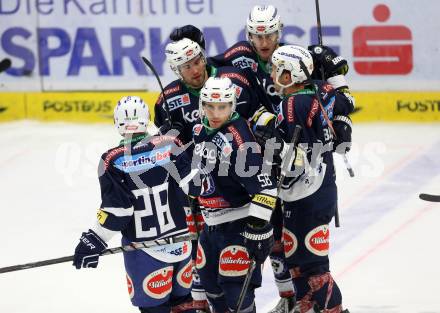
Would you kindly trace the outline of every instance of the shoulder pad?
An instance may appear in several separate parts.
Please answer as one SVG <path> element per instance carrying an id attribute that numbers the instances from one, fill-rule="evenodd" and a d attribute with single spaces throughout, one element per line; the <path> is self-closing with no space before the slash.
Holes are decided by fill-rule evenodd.
<path id="1" fill-rule="evenodd" d="M 231 58 L 237 56 L 237 55 L 241 55 L 252 54 L 253 52 L 253 50 L 249 43 L 246 41 L 242 41 L 237 43 L 225 51 L 224 56 L 225 59 Z"/>
<path id="2" fill-rule="evenodd" d="M 125 153 L 127 151 L 127 147 L 125 146 L 119 146 L 109 150 L 105 153 L 102 155 L 101 159 L 103 160 L 104 164 L 104 170 L 108 170 L 107 169 L 112 161 L 118 156 Z"/>
<path id="3" fill-rule="evenodd" d="M 164 90 L 165 96 L 169 96 L 179 92 L 183 89 L 182 88 L 180 82 L 180 80 L 175 80 L 177 81 L 174 81 L 165 87 Z M 156 105 L 161 105 L 163 101 L 163 96 L 161 92 L 157 101 L 156 100 Z"/>
<path id="4" fill-rule="evenodd" d="M 220 74 L 219 76 L 223 78 L 224 77 L 230 78 L 234 83 L 239 82 L 246 85 L 246 86 L 250 86 L 250 83 L 248 79 L 242 74 L 240 70 L 234 67 L 226 66 L 228 67 L 223 67 L 219 68 Z"/>

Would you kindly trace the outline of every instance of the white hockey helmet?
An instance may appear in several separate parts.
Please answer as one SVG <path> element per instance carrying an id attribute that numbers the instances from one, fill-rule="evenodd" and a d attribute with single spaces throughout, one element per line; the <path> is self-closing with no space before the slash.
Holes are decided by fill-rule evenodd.
<path id="1" fill-rule="evenodd" d="M 290 86 L 294 84 L 298 84 L 303 82 L 307 80 L 307 76 L 303 70 L 300 65 L 300 60 L 304 63 L 310 74 L 313 72 L 313 59 L 309 51 L 301 46 L 293 45 L 285 45 L 276 49 L 272 55 L 271 62 L 276 68 L 276 73 L 275 82 L 279 85 L 285 88 Z M 289 71 L 291 77 L 292 83 L 285 85 L 279 83 L 279 77 L 282 75 L 283 71 Z"/>
<path id="2" fill-rule="evenodd" d="M 183 38 L 180 40 L 175 42 L 171 42 L 166 45 L 165 52 L 167 61 L 174 72 L 179 78 L 179 79 L 183 79 L 180 73 L 179 67 L 189 61 L 200 55 L 205 59 L 204 51 L 199 44 L 187 38 Z"/>
<path id="3" fill-rule="evenodd" d="M 145 133 L 150 119 L 150 114 L 148 106 L 140 97 L 136 96 L 125 96 L 118 101 L 117 105 L 114 110 L 114 122 L 120 134 L 123 136 L 126 134 L 141 133 Z"/>
<path id="4" fill-rule="evenodd" d="M 276 8 L 273 5 L 261 6 L 258 5 L 253 7 L 247 19 L 246 26 L 246 35 L 249 42 L 250 40 L 249 34 L 262 35 L 270 34 L 278 31 L 278 43 L 280 39 L 282 31 L 283 24 L 281 22 L 280 17 Z"/>
<path id="5" fill-rule="evenodd" d="M 199 112 L 201 117 L 205 116 L 205 114 L 203 106 L 205 102 L 224 103 L 231 103 L 231 116 L 234 111 L 235 113 L 236 103 L 236 97 L 237 89 L 230 79 L 226 77 L 209 77 L 200 91 L 199 102 Z"/>

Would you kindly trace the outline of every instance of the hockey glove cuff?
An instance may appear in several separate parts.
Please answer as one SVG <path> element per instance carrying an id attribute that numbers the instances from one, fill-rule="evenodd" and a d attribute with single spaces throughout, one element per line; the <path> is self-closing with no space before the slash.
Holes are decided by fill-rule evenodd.
<path id="1" fill-rule="evenodd" d="M 250 258 L 252 258 L 258 263 L 264 263 L 265 259 L 269 256 L 274 244 L 273 232 L 273 228 L 271 224 L 266 221 L 253 217 L 249 217 L 243 233 L 242 234 L 244 238 L 244 244 L 249 254 Z"/>
<path id="2" fill-rule="evenodd" d="M 334 141 L 334 151 L 340 154 L 344 154 L 350 151 L 352 143 L 352 122 L 350 117 L 342 115 L 336 115 L 333 120 L 333 127 L 335 131 L 337 137 Z"/>

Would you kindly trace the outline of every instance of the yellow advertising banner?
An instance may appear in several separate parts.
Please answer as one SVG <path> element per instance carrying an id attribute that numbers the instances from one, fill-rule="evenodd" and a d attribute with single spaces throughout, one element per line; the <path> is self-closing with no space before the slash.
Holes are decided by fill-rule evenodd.
<path id="1" fill-rule="evenodd" d="M 0 93 L 0 122 L 4 122 L 17 120 L 26 118 L 26 111 L 25 94 L 21 93 Z"/>
<path id="2" fill-rule="evenodd" d="M 352 116 L 354 122 L 373 122 L 377 121 L 400 122 L 440 122 L 440 92 L 352 92 L 356 102 L 356 107 L 355 112 Z"/>
<path id="3" fill-rule="evenodd" d="M 39 92 L 31 93 L 0 93 L 0 122 L 10 121 L 22 119 L 30 119 L 44 121 L 93 122 L 113 122 L 113 109 L 120 98 L 127 95 L 136 95 L 141 97 L 149 104 L 151 114 L 154 119 L 154 105 L 159 94 L 158 92 L 61 92 L 43 93 Z M 375 122 L 379 121 L 388 122 L 440 122 L 440 92 L 352 92 L 356 102 L 355 112 L 351 115 L 354 122 Z"/>

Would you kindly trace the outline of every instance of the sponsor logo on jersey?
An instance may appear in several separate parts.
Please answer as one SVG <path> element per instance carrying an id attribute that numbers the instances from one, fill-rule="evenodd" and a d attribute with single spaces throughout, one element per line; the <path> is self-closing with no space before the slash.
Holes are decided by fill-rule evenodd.
<path id="1" fill-rule="evenodd" d="M 161 299 L 165 297 L 171 293 L 172 289 L 173 267 L 169 266 L 164 268 L 157 270 L 149 274 L 143 281 L 143 289 L 146 294 L 151 297 L 155 299 Z"/>
<path id="2" fill-rule="evenodd" d="M 156 149 L 146 152 L 130 155 L 124 155 L 115 160 L 115 167 L 127 173 L 133 172 L 141 170 L 147 170 L 170 162 L 171 148 L 170 144 L 162 148 Z"/>
<path id="3" fill-rule="evenodd" d="M 104 167 L 105 171 L 107 169 L 109 164 L 113 158 L 117 155 L 121 153 L 125 153 L 127 151 L 127 147 L 123 146 L 125 147 L 120 147 L 113 149 L 109 152 L 105 158 L 104 163 Z"/>
<path id="4" fill-rule="evenodd" d="M 305 240 L 305 244 L 307 249 L 314 254 L 320 256 L 324 256 L 328 255 L 329 249 L 329 241 L 330 233 L 328 225 L 320 225 L 312 230 L 306 235 Z"/>
<path id="5" fill-rule="evenodd" d="M 224 54 L 224 58 L 227 59 L 236 54 L 241 52 L 245 52 L 252 53 L 252 49 L 246 46 L 241 45 L 231 49 Z"/>
<path id="6" fill-rule="evenodd" d="M 310 127 L 312 126 L 314 116 L 315 116 L 319 109 L 319 104 L 317 99 L 315 98 L 314 98 L 310 108 L 310 110 L 307 117 L 306 122 L 307 126 Z"/>
<path id="7" fill-rule="evenodd" d="M 246 68 L 250 68 L 255 72 L 257 72 L 258 66 L 258 64 L 253 59 L 242 56 L 233 60 L 232 61 L 233 66 L 243 69 Z"/>
<path id="8" fill-rule="evenodd" d="M 187 289 L 191 287 L 192 283 L 192 270 L 193 272 L 192 260 L 190 260 L 184 267 L 180 269 L 177 275 L 177 281 L 180 286 Z"/>
<path id="9" fill-rule="evenodd" d="M 228 73 L 223 73 L 219 76 L 223 78 L 224 77 L 230 78 L 231 80 L 235 79 L 240 81 L 245 84 L 245 85 L 250 86 L 250 84 L 248 80 L 243 76 L 237 73 L 232 72 Z"/>
<path id="10" fill-rule="evenodd" d="M 233 245 L 234 246 L 229 246 L 222 250 L 220 254 L 219 265 L 219 273 L 224 276 L 232 277 L 245 275 L 247 272 L 251 262 L 247 250 L 243 246 Z"/>
<path id="11" fill-rule="evenodd" d="M 98 222 L 102 225 L 104 224 L 108 216 L 108 214 L 104 211 L 101 209 L 99 209 L 97 215 Z"/>
<path id="12" fill-rule="evenodd" d="M 264 207 L 273 208 L 271 209 L 275 208 L 276 200 L 276 198 L 268 195 L 259 194 L 255 194 L 252 199 L 252 202 L 255 203 L 263 205 Z"/>
<path id="13" fill-rule="evenodd" d="M 190 97 L 188 93 L 186 93 L 186 94 L 174 96 L 174 97 L 167 99 L 168 107 L 169 105 L 169 110 L 172 111 L 177 109 L 188 105 L 191 104 Z"/>
<path id="14" fill-rule="evenodd" d="M 232 134 L 233 138 L 237 145 L 239 150 L 243 150 L 244 149 L 243 146 L 244 141 L 238 131 L 234 126 L 231 125 L 227 127 L 227 130 Z"/>
<path id="15" fill-rule="evenodd" d="M 218 152 L 216 147 L 211 144 L 207 145 L 205 141 L 200 143 L 196 144 L 194 150 L 194 154 L 199 156 L 207 160 L 208 162 L 213 164 L 216 163 Z"/>
<path id="16" fill-rule="evenodd" d="M 134 297 L 134 288 L 132 280 L 128 274 L 126 274 L 126 277 L 128 292 L 131 299 Z"/>
<path id="17" fill-rule="evenodd" d="M 203 248 L 201 244 L 198 244 L 197 247 L 196 265 L 197 270 L 198 269 L 202 269 L 206 264 L 206 259 L 205 254 Z"/>
<path id="18" fill-rule="evenodd" d="M 193 128 L 193 134 L 197 136 L 199 135 L 203 128 L 203 125 L 201 124 L 196 124 Z"/>
<path id="19" fill-rule="evenodd" d="M 219 132 L 210 140 L 218 147 L 221 152 L 225 157 L 229 156 L 232 152 L 232 147 L 228 139 L 223 133 Z"/>
<path id="20" fill-rule="evenodd" d="M 287 258 L 293 255 L 296 251 L 298 247 L 298 241 L 294 233 L 285 228 L 283 228 L 282 237 L 283 237 L 284 245 L 284 251 L 286 258 Z"/>
<path id="21" fill-rule="evenodd" d="M 226 208 L 230 207 L 230 203 L 222 197 L 218 197 L 206 198 L 199 197 L 199 203 L 203 206 L 209 208 Z"/>
<path id="22" fill-rule="evenodd" d="M 294 101 L 294 97 L 289 97 L 287 104 L 287 118 L 288 122 L 294 123 L 294 105 L 295 105 Z"/>
<path id="23" fill-rule="evenodd" d="M 188 246 L 187 242 L 184 242 L 182 246 L 175 249 L 174 249 L 167 251 L 166 252 L 170 254 L 175 256 L 179 256 L 183 255 L 188 252 Z"/>
<path id="24" fill-rule="evenodd" d="M 234 84 L 233 85 L 235 89 L 236 99 L 238 99 L 241 95 L 243 88 L 240 87 Z"/>
<path id="25" fill-rule="evenodd" d="M 191 111 L 185 112 L 183 112 L 183 116 L 184 120 L 190 123 L 192 123 L 198 120 L 200 116 L 198 109 L 196 109 Z M 184 111 L 183 108 L 182 111 Z"/>

